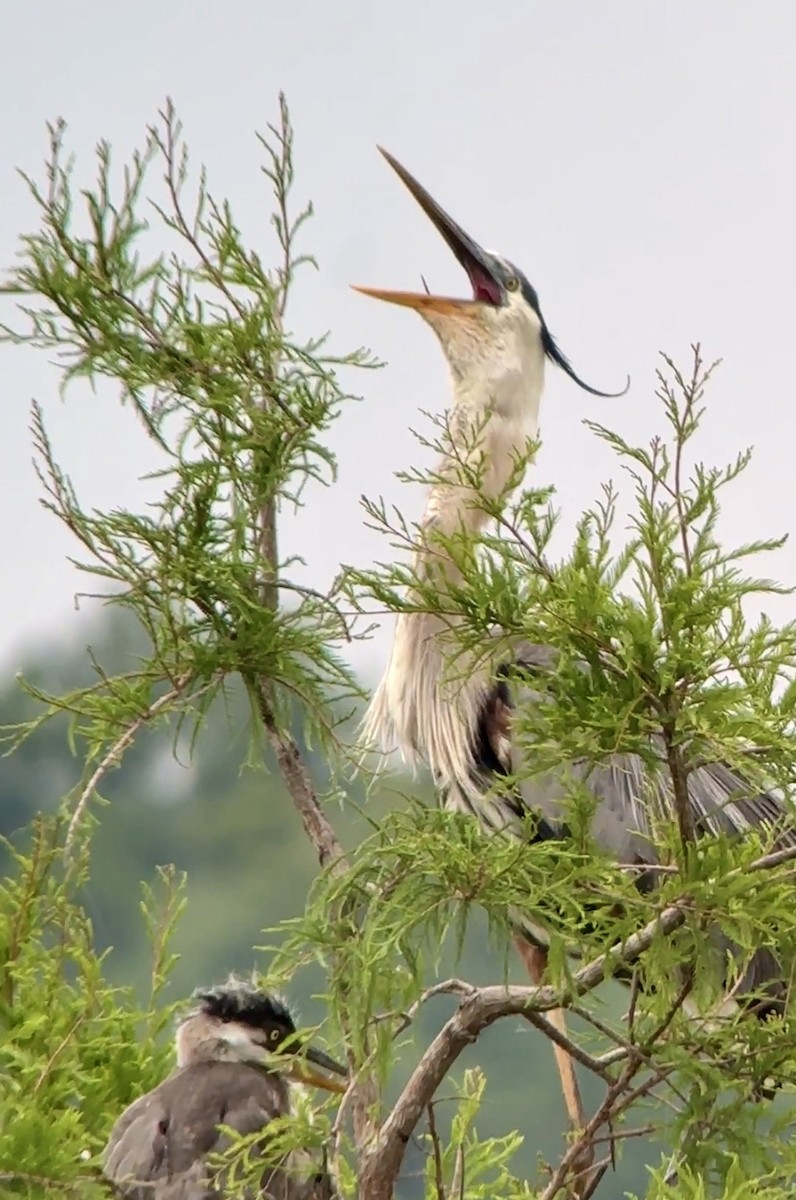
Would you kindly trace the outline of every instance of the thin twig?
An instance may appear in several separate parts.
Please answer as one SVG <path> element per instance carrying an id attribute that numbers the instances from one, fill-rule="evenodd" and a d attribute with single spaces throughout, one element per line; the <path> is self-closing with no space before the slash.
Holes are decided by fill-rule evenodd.
<path id="1" fill-rule="evenodd" d="M 579 1200 L 590 1200 L 608 1169 L 614 1165 L 613 1154 L 600 1160 L 590 1168 L 590 1176 L 584 1188 L 579 1194 Z M 578 1179 L 576 1174 L 573 1179 Z"/>
<path id="2" fill-rule="evenodd" d="M 619 1046 L 598 1056 L 596 1061 L 602 1066 L 607 1067 L 613 1065 L 626 1059 L 630 1051 L 630 1046 Z M 574 1009 L 568 1010 L 574 1012 Z"/>
<path id="3" fill-rule="evenodd" d="M 429 1134 L 432 1146 L 436 1190 L 438 1200 L 446 1200 L 442 1163 L 441 1147 L 434 1114 L 434 1103 L 430 1102 L 427 1107 Z"/>
<path id="4" fill-rule="evenodd" d="M 570 1012 L 590 1025 L 598 1032 L 618 1043 L 618 1048 L 599 1057 L 598 1061 L 607 1066 L 614 1062 L 626 1061 L 631 1054 L 638 1054 L 643 1062 L 651 1071 L 655 1071 L 656 1065 L 646 1050 L 641 1045 L 624 1038 L 584 1006 L 573 1003 L 569 1008 Z M 687 1105 L 687 1099 L 675 1085 L 669 1084 L 671 1090 L 683 1104 Z M 671 1101 L 663 1101 L 676 1110 Z"/>
<path id="5" fill-rule="evenodd" d="M 593 1056 L 583 1049 L 567 1035 L 558 1029 L 553 1023 L 538 1012 L 526 1010 L 520 1015 L 536 1028 L 543 1032 L 548 1039 L 562 1048 L 573 1059 L 608 1083 L 613 1082 L 613 1077 L 607 1069 L 607 1065 L 602 1057 Z"/>
<path id="6" fill-rule="evenodd" d="M 477 990 L 474 985 L 457 978 L 449 978 L 426 989 L 421 995 L 402 1015 L 403 1019 L 395 1031 L 394 1037 L 399 1036 L 412 1023 L 420 1009 L 428 1000 L 438 995 L 447 994 L 456 995 L 462 997 L 467 996 Z M 384 1014 L 391 1016 L 399 1014 Z"/>
<path id="7" fill-rule="evenodd" d="M 626 1140 L 649 1135 L 656 1132 L 658 1126 L 652 1123 L 641 1126 L 616 1132 L 610 1132 L 593 1138 L 592 1140 L 595 1145 L 605 1142 L 614 1142 L 622 1140 Z"/>
<path id="8" fill-rule="evenodd" d="M 64 847 L 65 856 L 69 855 L 78 828 L 90 800 L 107 772 L 119 762 L 123 754 L 133 741 L 142 727 L 164 710 L 182 694 L 193 677 L 193 671 L 186 671 L 175 679 L 173 688 L 148 706 L 126 729 L 106 753 L 89 779 L 81 794 L 67 830 Z"/>
<path id="9" fill-rule="evenodd" d="M 41 1070 L 30 1094 L 35 1095 L 47 1078 L 54 1064 L 66 1048 L 74 1035 L 86 1018 L 86 1014 L 80 1014 L 48 1058 Z"/>

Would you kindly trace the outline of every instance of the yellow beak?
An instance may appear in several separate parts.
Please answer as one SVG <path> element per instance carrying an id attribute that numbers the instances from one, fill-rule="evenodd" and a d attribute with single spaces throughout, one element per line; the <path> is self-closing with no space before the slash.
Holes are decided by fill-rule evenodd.
<path id="1" fill-rule="evenodd" d="M 428 294 L 389 290 L 357 285 L 351 285 L 354 290 L 369 297 L 421 311 L 432 311 L 448 315 L 463 315 L 468 311 L 475 311 L 478 307 L 476 303 L 470 300 L 435 296 Z"/>
<path id="2" fill-rule="evenodd" d="M 340 1080 L 331 1078 L 302 1065 L 294 1064 L 287 1073 L 289 1078 L 295 1082 L 325 1090 L 338 1094 L 343 1094 L 347 1090 L 348 1084 L 341 1079 Z"/>
<path id="3" fill-rule="evenodd" d="M 296 1082 L 330 1091 L 342 1095 L 348 1088 L 348 1074 L 346 1069 L 324 1052 L 311 1045 L 302 1049 L 296 1057 L 292 1056 L 285 1072 L 288 1078 Z"/>

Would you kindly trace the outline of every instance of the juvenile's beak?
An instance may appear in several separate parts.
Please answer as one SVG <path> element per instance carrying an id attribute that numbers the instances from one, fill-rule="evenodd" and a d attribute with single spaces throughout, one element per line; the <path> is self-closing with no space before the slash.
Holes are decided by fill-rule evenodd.
<path id="1" fill-rule="evenodd" d="M 293 1059 L 287 1072 L 288 1077 L 297 1082 L 341 1094 L 347 1090 L 348 1082 L 348 1071 L 322 1051 L 312 1046 L 304 1048 L 300 1053 L 300 1057 Z M 329 1078 L 329 1073 L 343 1077 L 343 1079 Z M 316 1071 L 306 1063 L 310 1063 L 322 1070 Z"/>
<path id="2" fill-rule="evenodd" d="M 460 313 L 464 310 L 472 310 L 485 303 L 495 306 L 502 304 L 506 295 L 492 257 L 477 244 L 441 207 L 418 181 L 387 151 L 379 147 L 381 153 L 399 176 L 435 226 L 467 273 L 473 289 L 473 299 L 459 299 L 412 292 L 387 290 L 354 285 L 354 289 L 374 298 L 420 310 L 430 310 L 450 314 Z"/>

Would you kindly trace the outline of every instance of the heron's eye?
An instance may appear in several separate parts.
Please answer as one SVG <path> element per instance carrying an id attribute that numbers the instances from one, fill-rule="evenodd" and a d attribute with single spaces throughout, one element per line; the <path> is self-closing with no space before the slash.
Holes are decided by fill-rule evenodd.
<path id="1" fill-rule="evenodd" d="M 517 290 L 519 286 L 519 281 L 517 277 L 513 275 L 508 275 L 504 281 L 504 285 L 507 290 L 512 292 Z"/>
<path id="2" fill-rule="evenodd" d="M 273 1044 L 274 1044 L 280 1040 L 280 1030 L 274 1029 L 269 1032 L 268 1037 L 268 1041 Z"/>

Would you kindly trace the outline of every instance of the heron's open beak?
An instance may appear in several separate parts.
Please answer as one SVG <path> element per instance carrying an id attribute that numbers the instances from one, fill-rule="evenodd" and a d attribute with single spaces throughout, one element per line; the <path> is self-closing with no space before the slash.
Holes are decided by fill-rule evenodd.
<path id="1" fill-rule="evenodd" d="M 468 275 L 473 291 L 473 299 L 458 299 L 427 294 L 387 290 L 354 285 L 355 290 L 374 298 L 420 310 L 431 310 L 452 315 L 475 309 L 482 304 L 497 306 L 503 303 L 505 295 L 503 286 L 495 271 L 493 260 L 437 203 L 415 178 L 393 157 L 380 146 L 380 151 L 399 176 L 443 237 Z"/>
<path id="2" fill-rule="evenodd" d="M 348 1071 L 322 1051 L 310 1045 L 302 1050 L 299 1057 L 292 1060 L 287 1072 L 288 1077 L 296 1082 L 330 1091 L 341 1095 L 348 1089 Z M 316 1071 L 306 1064 L 312 1064 L 322 1070 Z M 329 1074 L 342 1076 L 343 1079 L 330 1078 Z"/>

